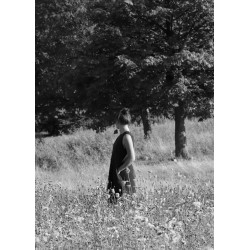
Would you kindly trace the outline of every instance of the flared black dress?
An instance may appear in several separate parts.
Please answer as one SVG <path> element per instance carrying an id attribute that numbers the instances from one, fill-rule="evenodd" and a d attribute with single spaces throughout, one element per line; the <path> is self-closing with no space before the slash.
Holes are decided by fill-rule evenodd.
<path id="1" fill-rule="evenodd" d="M 110 166 L 108 181 L 107 189 L 112 193 L 111 190 L 114 189 L 115 193 L 120 193 L 120 197 L 124 192 L 132 193 L 136 193 L 135 186 L 135 173 L 134 168 L 132 164 L 128 167 L 130 171 L 128 174 L 125 169 L 119 173 L 122 180 L 118 177 L 117 173 L 117 169 L 123 164 L 123 161 L 126 155 L 127 155 L 127 151 L 122 142 L 123 138 L 123 136 L 127 134 L 131 135 L 133 143 L 134 143 L 134 139 L 132 135 L 129 131 L 126 131 L 118 136 L 115 142 L 114 142 L 111 159 Z"/>

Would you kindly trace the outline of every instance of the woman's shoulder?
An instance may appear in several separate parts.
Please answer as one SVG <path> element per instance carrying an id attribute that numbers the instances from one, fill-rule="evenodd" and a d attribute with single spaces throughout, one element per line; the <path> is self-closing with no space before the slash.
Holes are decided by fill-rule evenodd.
<path id="1" fill-rule="evenodd" d="M 122 140 L 123 142 L 127 140 L 130 140 L 131 137 L 132 141 L 133 142 L 134 142 L 134 138 L 131 132 L 129 131 L 127 131 L 122 134 L 123 136 L 122 135 Z"/>
<path id="2" fill-rule="evenodd" d="M 133 134 L 129 131 L 125 131 L 122 135 L 122 137 L 127 137 L 127 139 L 130 135 L 133 139 Z"/>

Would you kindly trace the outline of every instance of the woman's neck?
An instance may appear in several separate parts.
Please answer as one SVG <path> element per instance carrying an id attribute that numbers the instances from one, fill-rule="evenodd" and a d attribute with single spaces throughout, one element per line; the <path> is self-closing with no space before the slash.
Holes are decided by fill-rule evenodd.
<path id="1" fill-rule="evenodd" d="M 127 131 L 130 131 L 128 125 L 123 125 L 125 126 L 121 126 L 119 129 L 120 131 L 120 135 L 121 134 Z"/>

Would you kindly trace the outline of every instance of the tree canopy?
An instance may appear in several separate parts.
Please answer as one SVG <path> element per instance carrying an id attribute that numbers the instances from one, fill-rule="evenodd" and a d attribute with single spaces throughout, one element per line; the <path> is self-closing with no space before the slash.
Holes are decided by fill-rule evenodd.
<path id="1" fill-rule="evenodd" d="M 151 127 L 150 122 L 150 116 L 163 116 L 175 119 L 182 129 L 176 132 L 176 141 L 182 141 L 183 146 L 180 152 L 185 148 L 186 139 L 182 139 L 185 131 L 184 121 L 186 117 L 198 117 L 203 119 L 212 115 L 213 103 L 213 0 L 191 0 L 187 1 L 175 0 L 122 0 L 56 1 L 36 0 L 36 90 L 38 105 L 41 97 L 55 96 L 65 99 L 75 107 L 84 110 L 84 116 L 92 119 L 92 129 L 101 130 L 114 123 L 114 117 L 119 109 L 123 107 L 130 107 L 133 119 L 142 121 L 146 138 L 150 136 Z"/>
<path id="2" fill-rule="evenodd" d="M 87 6 L 88 17 L 95 25 L 92 33 L 88 50 L 95 60 L 93 70 L 96 80 L 91 83 L 91 92 L 95 93 L 97 102 L 100 101 L 99 95 L 109 97 L 103 99 L 104 103 L 100 103 L 101 107 L 106 107 L 107 114 L 116 107 L 129 106 L 135 113 L 147 109 L 153 114 L 164 114 L 168 116 L 171 109 L 178 106 L 180 101 L 185 104 L 185 113 L 190 116 L 209 116 L 209 109 L 213 95 L 213 2 L 197 0 L 193 1 L 184 1 L 174 0 L 172 1 L 90 1 Z M 90 104 L 92 113 L 99 109 L 98 105 Z M 89 94 L 91 99 L 93 94 Z"/>

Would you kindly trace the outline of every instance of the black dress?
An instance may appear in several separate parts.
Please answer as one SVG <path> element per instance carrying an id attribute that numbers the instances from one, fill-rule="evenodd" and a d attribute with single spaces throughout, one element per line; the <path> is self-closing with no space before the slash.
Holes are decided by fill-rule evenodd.
<path id="1" fill-rule="evenodd" d="M 114 142 L 111 159 L 110 166 L 108 181 L 107 189 L 112 193 L 112 189 L 114 189 L 115 193 L 120 193 L 120 197 L 124 192 L 132 193 L 136 193 L 135 186 L 135 173 L 134 168 L 132 164 L 128 167 L 130 171 L 128 174 L 126 171 L 126 169 L 120 172 L 120 176 L 122 180 L 118 177 L 117 173 L 117 169 L 123 164 L 124 159 L 127 154 L 127 152 L 126 148 L 122 145 L 123 136 L 127 134 L 131 135 L 133 143 L 134 143 L 134 139 L 132 135 L 129 131 L 126 131 L 118 136 L 115 142 Z"/>

